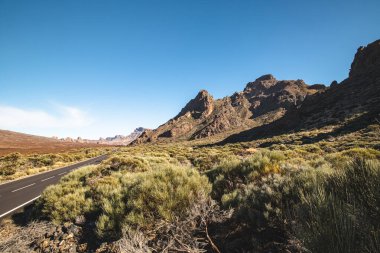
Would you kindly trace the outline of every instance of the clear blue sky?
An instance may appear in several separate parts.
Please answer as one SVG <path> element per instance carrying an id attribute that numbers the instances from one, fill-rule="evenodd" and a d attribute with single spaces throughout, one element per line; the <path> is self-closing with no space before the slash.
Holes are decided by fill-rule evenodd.
<path id="1" fill-rule="evenodd" d="M 351 62 L 358 47 L 380 38 L 380 1 L 306 1 L 260 0 L 242 1 L 150 0 L 123 1 L 109 0 L 70 0 L 60 1 L 0 0 L 0 128 L 49 136 L 64 136 L 94 138 L 128 133 L 138 126 L 154 128 L 176 115 L 189 99 L 195 96 L 200 89 L 206 89 L 218 99 L 243 89 L 246 83 L 264 74 L 271 73 L 278 79 L 304 79 L 308 84 L 320 83 L 329 84 L 333 80 L 341 81 L 347 77 Z"/>

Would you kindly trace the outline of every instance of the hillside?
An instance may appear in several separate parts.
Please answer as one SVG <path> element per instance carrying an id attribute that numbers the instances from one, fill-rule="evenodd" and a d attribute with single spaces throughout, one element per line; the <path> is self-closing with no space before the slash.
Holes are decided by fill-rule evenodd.
<path id="1" fill-rule="evenodd" d="M 69 142 L 57 140 L 57 139 L 38 136 L 26 134 L 10 131 L 4 130 L 0 130 L 0 155 L 8 154 L 14 152 L 18 152 L 23 154 L 38 153 L 52 153 L 64 151 L 72 149 L 80 148 L 85 147 L 99 147 L 99 145 L 94 143 L 87 143 Z"/>
<path id="2" fill-rule="evenodd" d="M 327 126 L 336 126 L 334 135 L 347 130 L 359 130 L 379 120 L 380 105 L 380 41 L 378 40 L 365 47 L 360 47 L 356 54 L 349 73 L 349 77 L 340 83 L 334 81 L 328 88 L 321 84 L 307 85 L 303 80 L 291 80 L 279 81 L 273 76 L 269 74 L 260 77 L 253 82 L 248 83 L 243 91 L 237 92 L 231 96 L 215 100 L 207 91 L 203 90 L 183 108 L 179 114 L 154 130 L 145 131 L 134 143 L 158 142 L 168 142 L 199 139 L 213 137 L 210 141 L 224 139 L 223 143 L 249 141 L 266 136 L 280 134 L 289 131 L 296 131 L 320 128 Z"/>
<path id="3" fill-rule="evenodd" d="M 339 83 L 333 83 L 325 92 L 312 95 L 307 97 L 299 108 L 290 111 L 286 114 L 281 119 L 264 126 L 253 128 L 231 136 L 224 140 L 223 143 L 245 141 L 249 141 L 268 136 L 272 136 L 292 131 L 296 131 L 318 129 L 325 127 L 333 128 L 328 136 L 335 136 L 348 133 L 362 129 L 372 124 L 379 124 L 380 115 L 380 39 L 364 47 L 359 47 L 352 63 L 348 78 Z M 317 138 L 323 138 L 322 135 Z"/>
<path id="4" fill-rule="evenodd" d="M 304 101 L 306 97 L 325 90 L 325 85 L 308 85 L 302 80 L 285 80 L 279 81 L 272 75 L 268 74 L 258 78 L 253 82 L 249 82 L 243 91 L 235 93 L 231 96 L 216 100 L 205 90 L 200 91 L 196 97 L 188 102 L 178 115 L 164 124 L 154 130 L 146 131 L 139 137 L 135 143 L 166 141 L 191 140 L 214 136 L 220 134 L 229 134 L 272 122 L 282 117 L 287 111 L 297 107 Z"/>

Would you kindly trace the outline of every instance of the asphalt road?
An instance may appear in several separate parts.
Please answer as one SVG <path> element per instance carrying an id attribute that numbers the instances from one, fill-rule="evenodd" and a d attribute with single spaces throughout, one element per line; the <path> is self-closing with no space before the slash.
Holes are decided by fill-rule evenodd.
<path id="1" fill-rule="evenodd" d="M 97 157 L 68 166 L 39 174 L 25 178 L 0 185 L 0 218 L 4 217 L 27 205 L 31 203 L 38 198 L 44 189 L 48 186 L 57 183 L 61 177 L 73 170 L 87 165 L 96 164 L 107 158 L 107 155 L 102 155 Z"/>

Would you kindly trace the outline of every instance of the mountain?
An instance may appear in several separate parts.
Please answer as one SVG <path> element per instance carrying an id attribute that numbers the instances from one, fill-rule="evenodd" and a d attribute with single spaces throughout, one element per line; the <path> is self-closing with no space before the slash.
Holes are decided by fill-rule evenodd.
<path id="1" fill-rule="evenodd" d="M 254 140 L 260 137 L 294 131 L 316 129 L 328 126 L 335 126 L 336 128 L 330 135 L 346 133 L 362 129 L 371 124 L 380 124 L 380 39 L 364 47 L 359 47 L 352 63 L 348 78 L 339 83 L 333 82 L 329 89 L 324 92 L 315 94 L 307 97 L 299 108 L 289 111 L 280 119 L 270 124 L 254 128 L 232 135 L 224 140 L 223 143 Z"/>
<path id="2" fill-rule="evenodd" d="M 154 130 L 145 131 L 133 143 L 158 142 L 188 140 L 210 137 L 217 135 L 227 139 L 223 142 L 230 142 L 251 140 L 262 135 L 293 130 L 316 128 L 331 124 L 337 124 L 355 118 L 357 119 L 349 124 L 367 125 L 369 119 L 373 120 L 378 116 L 379 110 L 380 87 L 379 82 L 380 64 L 380 40 L 359 48 L 352 63 L 348 78 L 340 83 L 334 82 L 328 87 L 321 84 L 308 85 L 302 80 L 277 80 L 274 76 L 269 74 L 261 76 L 254 81 L 247 84 L 244 90 L 227 97 L 215 100 L 207 91 L 203 90 L 198 93 L 195 98 L 189 101 L 179 114 Z"/>
<path id="3" fill-rule="evenodd" d="M 8 154 L 14 152 L 18 152 L 26 154 L 33 153 L 50 153 L 59 152 L 71 149 L 85 147 L 93 147 L 100 146 L 95 143 L 83 143 L 64 141 L 59 140 L 56 138 L 50 138 L 32 135 L 26 134 L 10 131 L 4 130 L 0 130 L 0 155 Z"/>
<path id="4" fill-rule="evenodd" d="M 101 144 L 112 145 L 127 145 L 134 141 L 135 140 L 145 131 L 147 131 L 148 130 L 142 127 L 138 127 L 130 134 L 126 136 L 121 135 L 117 135 L 113 137 L 101 138 L 97 142 Z"/>
<path id="5" fill-rule="evenodd" d="M 287 111 L 300 105 L 308 96 L 322 92 L 327 88 L 323 85 L 308 85 L 302 80 L 285 80 L 279 81 L 272 75 L 268 74 L 258 78 L 253 82 L 249 82 L 243 91 L 235 93 L 231 96 L 216 100 L 205 90 L 200 91 L 194 99 L 190 100 L 177 116 L 167 122 L 154 130 L 146 131 L 137 139 L 135 143 L 152 142 L 156 141 L 189 140 L 209 137 L 220 134 L 228 134 L 236 131 L 240 131 L 272 122 L 282 117 Z"/>
<path id="6" fill-rule="evenodd" d="M 252 82 L 248 83 L 243 91 L 235 93 L 231 96 L 216 100 L 205 90 L 200 91 L 194 99 L 190 100 L 177 116 L 167 122 L 154 130 L 144 132 L 136 141 L 135 143 L 149 142 L 171 140 L 190 140 L 213 136 L 219 134 L 227 134 L 234 131 L 239 131 L 268 123 L 282 117 L 286 111 L 299 105 L 308 96 L 325 90 L 325 85 L 314 85 L 310 86 L 301 80 L 292 80 L 278 81 L 273 75 L 268 74 L 261 77 Z"/>

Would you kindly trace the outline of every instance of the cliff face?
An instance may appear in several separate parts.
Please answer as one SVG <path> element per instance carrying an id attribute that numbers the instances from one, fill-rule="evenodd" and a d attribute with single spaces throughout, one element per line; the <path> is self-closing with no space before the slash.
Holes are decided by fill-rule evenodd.
<path id="1" fill-rule="evenodd" d="M 348 118 L 361 114 L 376 114 L 380 108 L 380 39 L 370 44 L 366 47 L 360 47 L 357 52 L 352 63 L 348 78 L 332 87 L 325 93 L 310 97 L 302 106 L 299 111 L 299 120 L 298 124 L 302 127 L 317 127 L 324 124 L 341 122 Z"/>

